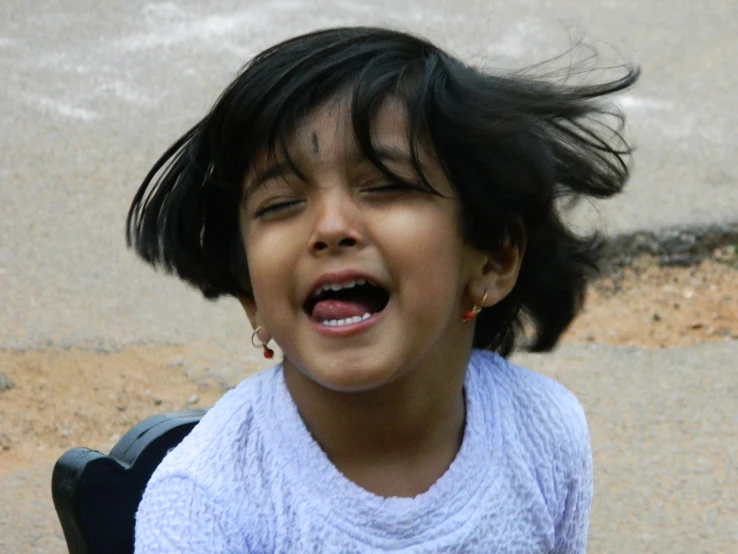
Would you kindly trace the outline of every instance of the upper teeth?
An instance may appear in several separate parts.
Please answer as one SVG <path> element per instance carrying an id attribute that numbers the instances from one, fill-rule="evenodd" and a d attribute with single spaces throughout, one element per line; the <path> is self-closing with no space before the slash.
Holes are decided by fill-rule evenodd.
<path id="1" fill-rule="evenodd" d="M 323 285 L 314 291 L 313 296 L 317 296 L 321 294 L 326 291 L 335 291 L 352 288 L 356 286 L 366 285 L 366 279 L 360 278 L 361 279 L 351 280 L 341 283 L 327 283 Z"/>

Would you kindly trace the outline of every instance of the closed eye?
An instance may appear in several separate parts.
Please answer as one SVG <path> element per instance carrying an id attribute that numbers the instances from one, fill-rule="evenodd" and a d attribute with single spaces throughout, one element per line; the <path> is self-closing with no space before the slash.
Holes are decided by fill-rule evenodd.
<path id="1" fill-rule="evenodd" d="M 282 212 L 286 212 L 293 208 L 295 208 L 303 202 L 303 200 L 296 199 L 294 200 L 272 201 L 261 207 L 255 211 L 253 217 L 257 218 L 270 215 L 276 215 Z"/>

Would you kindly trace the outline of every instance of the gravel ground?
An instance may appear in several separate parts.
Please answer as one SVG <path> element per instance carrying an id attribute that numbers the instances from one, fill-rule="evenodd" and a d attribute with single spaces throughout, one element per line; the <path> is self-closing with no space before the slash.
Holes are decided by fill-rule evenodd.
<path id="1" fill-rule="evenodd" d="M 550 356 L 517 356 L 519 363 L 556 377 L 579 396 L 588 414 L 595 460 L 596 497 L 592 513 L 589 551 L 594 553 L 735 554 L 738 550 L 738 421 L 735 402 L 738 391 L 738 373 L 735 360 L 735 341 L 682 349 L 653 350 L 595 345 L 566 345 Z M 45 461 L 0 476 L 0 552 L 61 553 L 65 548 L 47 489 L 52 463 Z"/>

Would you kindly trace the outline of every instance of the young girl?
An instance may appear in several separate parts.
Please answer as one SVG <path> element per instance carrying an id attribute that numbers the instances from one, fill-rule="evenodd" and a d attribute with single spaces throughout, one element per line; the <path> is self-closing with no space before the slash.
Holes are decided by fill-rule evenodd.
<path id="1" fill-rule="evenodd" d="M 168 150 L 150 171 L 134 200 L 127 222 L 128 241 L 147 262 L 175 273 L 211 298 L 229 294 L 239 299 L 254 329 L 251 342 L 271 358 L 275 342 L 285 355 L 280 364 L 246 380 L 225 395 L 159 467 L 149 483 L 137 514 L 136 553 L 462 552 L 467 554 L 585 552 L 592 488 L 591 455 L 584 412 L 572 394 L 553 381 L 512 365 L 504 357 L 524 341 L 533 352 L 551 349 L 581 307 L 588 271 L 596 262 L 596 243 L 571 234 L 557 210 L 562 197 L 610 197 L 623 189 L 630 150 L 598 101 L 633 84 L 638 70 L 626 66 L 622 78 L 602 84 L 551 83 L 518 73 L 498 75 L 471 68 L 425 40 L 394 31 L 370 28 L 340 28 L 308 34 L 277 45 L 256 56 L 233 81 L 207 115 Z"/>

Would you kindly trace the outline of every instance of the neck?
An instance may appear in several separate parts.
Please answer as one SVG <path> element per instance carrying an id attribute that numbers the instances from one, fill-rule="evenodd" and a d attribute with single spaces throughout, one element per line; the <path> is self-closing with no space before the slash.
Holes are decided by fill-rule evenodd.
<path id="1" fill-rule="evenodd" d="M 366 489 L 384 496 L 412 496 L 424 492 L 446 471 L 460 448 L 464 431 L 465 407 L 463 388 L 466 360 L 462 360 L 456 368 L 444 367 L 430 373 L 425 369 L 411 372 L 399 379 L 374 390 L 352 393 L 332 391 L 310 380 L 291 364 L 285 363 L 285 378 L 287 386 L 307 427 L 335 466 L 350 479 Z"/>

